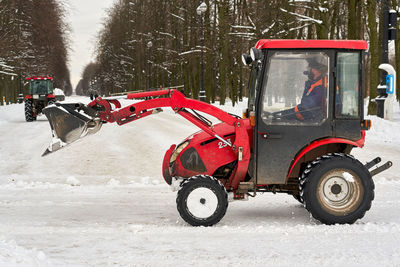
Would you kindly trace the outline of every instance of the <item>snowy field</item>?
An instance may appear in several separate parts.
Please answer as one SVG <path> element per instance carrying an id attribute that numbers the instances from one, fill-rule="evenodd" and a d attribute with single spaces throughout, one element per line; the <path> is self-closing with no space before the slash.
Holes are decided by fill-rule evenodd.
<path id="1" fill-rule="evenodd" d="M 166 150 L 199 129 L 167 109 L 162 113 L 122 126 L 114 124 L 105 124 L 100 132 L 46 157 L 41 157 L 51 138 L 49 123 L 44 116 L 31 123 L 25 123 L 22 104 L 0 106 L 0 266 L 400 266 L 400 113 L 397 107 L 394 123 L 371 117 L 373 129 L 367 132 L 366 147 L 353 150 L 353 154 L 363 162 L 379 156 L 394 163 L 394 167 L 374 177 L 376 185 L 375 198 L 371 209 L 364 218 L 353 225 L 326 226 L 312 219 L 304 208 L 290 196 L 283 194 L 262 194 L 248 201 L 231 202 L 226 215 L 217 226 L 206 228 L 188 226 L 180 217 L 176 209 L 174 192 L 164 183 L 161 173 L 162 160 Z M 242 109 L 226 106 L 226 110 L 240 114 Z M 66 100 L 88 102 L 87 98 L 71 97 Z"/>

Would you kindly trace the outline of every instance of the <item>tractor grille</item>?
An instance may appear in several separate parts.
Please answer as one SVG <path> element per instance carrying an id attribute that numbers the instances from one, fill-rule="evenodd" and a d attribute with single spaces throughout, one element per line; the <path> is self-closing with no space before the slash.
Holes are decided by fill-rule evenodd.
<path id="1" fill-rule="evenodd" d="M 185 169 L 194 171 L 199 172 L 205 172 L 206 170 L 205 166 L 201 158 L 195 148 L 192 147 L 188 149 L 181 155 L 180 160 L 182 164 L 182 165 Z"/>

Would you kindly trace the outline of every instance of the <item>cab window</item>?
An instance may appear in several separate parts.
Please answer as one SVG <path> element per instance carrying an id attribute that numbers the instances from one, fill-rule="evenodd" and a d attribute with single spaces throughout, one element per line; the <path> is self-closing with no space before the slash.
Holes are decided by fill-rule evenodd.
<path id="1" fill-rule="evenodd" d="M 306 125 L 317 125 L 323 122 L 327 117 L 328 101 L 329 63 L 329 58 L 324 52 L 275 52 L 269 59 L 264 81 L 267 82 L 263 85 L 262 112 L 261 116 L 264 122 L 268 124 L 284 124 L 295 125 L 299 124 Z"/>
<path id="2" fill-rule="evenodd" d="M 359 110 L 358 106 L 359 96 L 359 90 L 360 70 L 359 66 L 360 54 L 355 52 L 351 53 L 346 52 L 340 52 L 337 56 L 337 80 L 336 91 L 335 110 L 335 114 L 337 118 L 359 118 Z"/>

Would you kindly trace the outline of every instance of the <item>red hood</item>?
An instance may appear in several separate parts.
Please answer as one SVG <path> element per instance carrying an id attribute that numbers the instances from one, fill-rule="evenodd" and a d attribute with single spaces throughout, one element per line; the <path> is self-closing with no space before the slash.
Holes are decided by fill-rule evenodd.
<path id="1" fill-rule="evenodd" d="M 213 130 L 221 137 L 226 137 L 227 135 L 231 135 L 235 133 L 235 127 L 227 124 L 223 122 L 222 122 L 215 125 L 214 124 Z M 191 142 L 196 143 L 200 143 L 213 138 L 207 133 L 202 130 L 201 130 L 186 138 L 185 141 L 187 140 L 191 140 Z M 247 120 L 245 120 L 245 126 L 249 133 L 249 137 L 252 141 L 252 137 L 251 133 L 252 127 L 250 126 L 250 122 L 247 118 Z"/>

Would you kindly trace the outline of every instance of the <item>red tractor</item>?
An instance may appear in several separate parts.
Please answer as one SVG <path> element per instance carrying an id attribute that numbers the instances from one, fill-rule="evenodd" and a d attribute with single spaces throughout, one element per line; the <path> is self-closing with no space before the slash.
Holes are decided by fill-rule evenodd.
<path id="1" fill-rule="evenodd" d="M 33 76 L 35 77 L 30 77 L 26 79 L 29 83 L 29 94 L 25 96 L 25 118 L 27 122 L 35 121 L 38 115 L 42 113 L 42 111 L 46 106 L 54 104 L 56 101 L 56 97 L 53 93 L 53 88 L 52 77 L 44 76 Z"/>
<path id="2" fill-rule="evenodd" d="M 363 107 L 363 56 L 367 46 L 365 41 L 293 40 L 260 40 L 251 50 L 250 55 L 243 54 L 243 62 L 251 67 L 248 107 L 242 118 L 225 112 L 207 103 L 187 98 L 177 90 L 167 90 L 128 94 L 127 99 L 147 99 L 122 108 L 117 97 L 97 98 L 88 105 L 78 104 L 60 104 L 44 109 L 53 131 L 54 140 L 44 154 L 52 152 L 88 134 L 99 130 L 103 122 L 115 122 L 122 125 L 158 112 L 164 107 L 169 107 L 201 129 L 177 145 L 172 145 L 165 155 L 162 170 L 166 183 L 179 190 L 177 194 L 177 209 L 184 220 L 194 226 L 210 226 L 220 221 L 226 213 L 229 199 L 238 200 L 253 196 L 260 192 L 285 193 L 293 195 L 318 220 L 326 224 L 340 224 L 353 223 L 368 211 L 374 198 L 374 184 L 372 176 L 390 167 L 390 162 L 368 171 L 380 161 L 379 157 L 364 165 L 349 154 L 354 147 L 364 147 L 365 132 L 370 126 L 370 121 L 364 120 Z M 198 111 L 219 119 L 221 123 L 214 125 Z"/>

